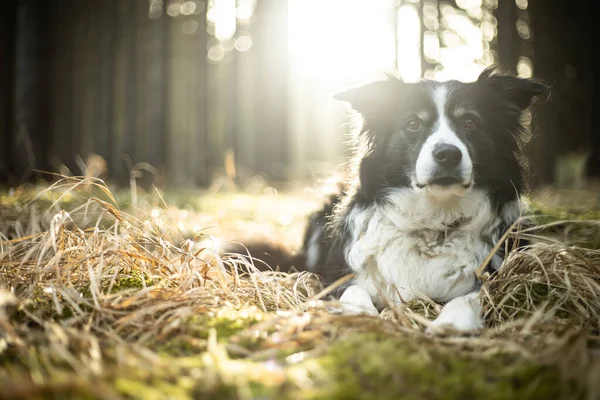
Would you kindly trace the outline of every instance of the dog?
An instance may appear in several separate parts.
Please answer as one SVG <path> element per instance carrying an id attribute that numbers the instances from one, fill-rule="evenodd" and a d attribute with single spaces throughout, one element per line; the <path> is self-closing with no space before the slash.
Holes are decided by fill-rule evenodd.
<path id="1" fill-rule="evenodd" d="M 345 312 L 376 315 L 387 299 L 397 303 L 408 302 L 422 296 L 446 305 L 429 329 L 449 328 L 461 331 L 476 331 L 484 327 L 478 295 L 481 284 L 475 273 L 505 232 L 525 211 L 519 198 L 525 186 L 521 151 L 523 138 L 528 133 L 521 119 L 535 98 L 547 93 L 548 87 L 542 83 L 499 73 L 490 67 L 483 71 L 475 82 L 466 83 L 455 81 L 439 82 L 426 80 L 415 83 L 405 83 L 393 77 L 339 93 L 334 98 L 349 104 L 362 118 L 357 130 L 353 168 L 347 188 L 342 196 L 332 199 L 335 203 L 314 216 L 305 236 L 306 268 L 322 276 L 325 285 L 353 272 L 355 277 L 340 290 L 340 302 Z M 490 273 L 498 269 L 504 257 L 500 249 L 493 257 L 487 267 Z"/>
<path id="2" fill-rule="evenodd" d="M 479 296 L 481 282 L 475 273 L 506 232 L 525 211 L 519 196 L 525 188 L 521 146 L 527 132 L 522 116 L 535 99 L 548 92 L 548 87 L 543 83 L 500 73 L 491 68 L 483 71 L 475 82 L 421 80 L 415 83 L 406 83 L 393 76 L 339 93 L 334 98 L 348 104 L 360 117 L 348 181 L 343 192 L 330 198 L 323 208 L 310 217 L 300 258 L 304 264 L 296 267 L 319 274 L 326 286 L 352 273 L 354 277 L 335 292 L 345 314 L 363 313 L 375 315 L 390 302 L 403 303 L 423 297 L 445 305 L 428 328 L 430 332 L 449 329 L 473 333 L 484 327 Z M 501 266 L 504 254 L 501 246 L 486 267 L 491 274 Z"/>

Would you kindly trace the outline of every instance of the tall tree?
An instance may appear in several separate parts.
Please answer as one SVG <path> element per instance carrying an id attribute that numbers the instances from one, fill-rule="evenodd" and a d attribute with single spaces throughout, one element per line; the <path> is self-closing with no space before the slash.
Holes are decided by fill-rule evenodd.
<path id="1" fill-rule="evenodd" d="M 592 124 L 593 48 L 591 37 L 594 12 L 590 1 L 580 1 L 568 5 L 563 2 L 536 0 L 529 0 L 529 11 L 532 21 L 534 57 L 534 75 L 551 85 L 551 100 L 536 107 L 536 135 L 529 149 L 535 174 L 533 182 L 538 185 L 553 182 L 556 157 L 572 152 L 589 151 L 595 134 L 591 129 Z"/>
<path id="2" fill-rule="evenodd" d="M 8 90 L 10 96 L 7 101 L 12 105 L 8 107 L 7 119 L 13 119 L 8 122 L 10 135 L 4 147 L 9 151 L 5 158 L 13 183 L 18 183 L 33 176 L 34 169 L 44 169 L 47 165 L 46 151 L 47 147 L 47 85 L 46 72 L 43 66 L 46 64 L 47 50 L 46 42 L 42 39 L 47 32 L 46 17 L 46 9 L 47 3 L 34 0 L 24 0 L 16 3 L 14 33 L 14 47 L 10 46 L 6 49 L 10 65 L 6 67 L 13 84 Z"/>

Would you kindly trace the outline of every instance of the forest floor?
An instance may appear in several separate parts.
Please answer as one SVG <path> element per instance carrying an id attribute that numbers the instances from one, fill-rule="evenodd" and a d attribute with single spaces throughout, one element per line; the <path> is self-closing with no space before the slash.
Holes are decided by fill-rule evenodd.
<path id="1" fill-rule="evenodd" d="M 530 197 L 538 228 L 512 233 L 535 241 L 529 248 L 511 253 L 495 278 L 484 283 L 483 300 L 486 328 L 479 336 L 426 335 L 423 330 L 439 311 L 439 306 L 423 300 L 384 310 L 378 317 L 332 315 L 325 307 L 332 304 L 317 278 L 307 273 L 252 272 L 256 267 L 242 257 L 219 255 L 218 249 L 226 242 L 273 236 L 292 248 L 300 245 L 306 215 L 319 206 L 321 192 L 293 188 L 282 192 L 259 183 L 241 190 L 220 188 L 202 192 L 111 191 L 99 180 L 58 180 L 53 186 L 35 186 L 0 192 L 0 399 L 321 399 L 600 399 L 600 191 L 597 187 L 575 190 L 543 189 Z"/>

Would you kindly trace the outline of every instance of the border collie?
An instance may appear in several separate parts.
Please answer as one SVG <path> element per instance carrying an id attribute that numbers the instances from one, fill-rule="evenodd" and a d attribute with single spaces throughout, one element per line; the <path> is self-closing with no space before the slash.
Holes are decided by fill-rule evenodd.
<path id="1" fill-rule="evenodd" d="M 477 331 L 483 327 L 479 291 L 481 284 L 475 273 L 505 232 L 524 212 L 519 197 L 524 185 L 520 149 L 526 129 L 522 122 L 522 115 L 536 97 L 548 91 L 544 84 L 498 73 L 487 68 L 475 82 L 465 83 L 455 81 L 439 82 L 426 80 L 415 83 L 405 83 L 393 77 L 339 93 L 334 98 L 348 103 L 362 118 L 357 134 L 354 161 L 347 188 L 341 196 L 332 198 L 323 210 L 313 215 L 305 236 L 303 251 L 306 269 L 321 275 L 326 285 L 351 273 L 356 274 L 351 282 L 339 289 L 340 301 L 344 313 L 363 313 L 375 315 L 387 302 L 408 302 L 422 296 L 446 305 L 428 329 L 432 331 L 448 328 L 460 331 Z M 500 250 L 487 267 L 490 272 L 497 271 L 504 257 Z"/>

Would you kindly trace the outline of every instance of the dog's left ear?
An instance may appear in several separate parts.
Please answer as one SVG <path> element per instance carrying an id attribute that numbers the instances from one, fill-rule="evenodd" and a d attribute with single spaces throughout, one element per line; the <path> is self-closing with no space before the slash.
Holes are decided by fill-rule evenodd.
<path id="1" fill-rule="evenodd" d="M 493 69 L 485 69 L 476 82 L 485 84 L 489 86 L 507 100 L 516 105 L 520 110 L 524 110 L 529 107 L 534 99 L 549 92 L 549 87 L 542 83 L 529 79 L 519 78 L 514 76 L 499 74 Z"/>
<path id="2" fill-rule="evenodd" d="M 378 106 L 388 98 L 396 82 L 391 80 L 383 80 L 369 83 L 365 85 L 345 90 L 334 95 L 333 98 L 339 101 L 348 102 L 357 111 L 362 114 L 368 113 L 373 110 L 376 110 Z"/>

